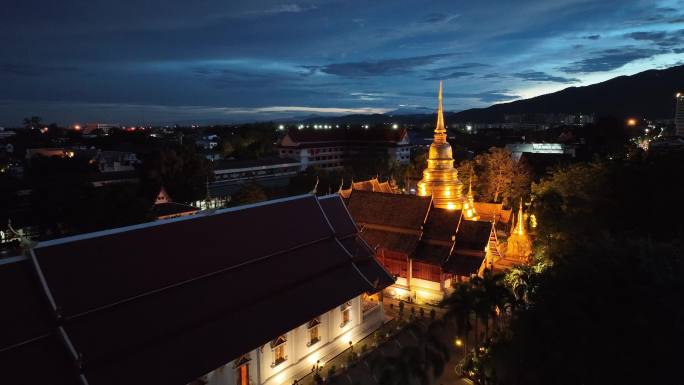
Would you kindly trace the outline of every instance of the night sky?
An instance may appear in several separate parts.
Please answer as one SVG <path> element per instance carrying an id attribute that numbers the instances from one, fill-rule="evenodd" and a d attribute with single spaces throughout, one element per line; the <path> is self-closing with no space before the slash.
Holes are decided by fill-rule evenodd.
<path id="1" fill-rule="evenodd" d="M 69 124 L 78 122 L 135 123 L 199 123 L 259 120 L 308 115 L 385 112 L 396 110 L 429 112 L 435 109 L 438 79 L 445 80 L 445 109 L 453 111 L 555 91 L 566 87 L 584 85 L 653 68 L 663 68 L 684 62 L 684 0 L 505 1 L 333 0 L 329 1 L 141 0 L 67 0 L 61 1 L 5 0 L 0 15 L 0 125 L 18 126 L 24 116 L 39 115 L 47 122 Z"/>

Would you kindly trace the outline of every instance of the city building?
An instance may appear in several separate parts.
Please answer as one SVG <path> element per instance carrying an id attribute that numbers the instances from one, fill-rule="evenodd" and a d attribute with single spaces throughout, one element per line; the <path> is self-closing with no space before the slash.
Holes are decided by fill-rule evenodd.
<path id="1" fill-rule="evenodd" d="M 0 317 L 0 384 L 116 385 L 187 384 L 198 379 L 212 385 L 288 385 L 310 371 L 313 364 L 338 354 L 376 329 L 385 318 L 376 293 L 394 282 L 374 257 L 373 252 L 361 238 L 339 195 L 321 197 L 306 195 L 41 242 L 29 249 L 27 255 L 0 259 L 0 307 L 7 316 Z M 292 226 L 292 218 L 298 218 L 298 226 Z"/>
<path id="2" fill-rule="evenodd" d="M 253 160 L 220 160 L 213 163 L 214 173 L 214 181 L 210 183 L 209 188 L 212 196 L 223 196 L 237 192 L 244 183 L 256 183 L 270 187 L 279 187 L 286 186 L 292 177 L 296 176 L 301 171 L 300 162 L 289 158 L 274 158 L 264 158 Z"/>
<path id="3" fill-rule="evenodd" d="M 452 210 L 436 207 L 432 198 L 415 195 L 399 194 L 353 190 L 348 200 L 347 208 L 360 228 L 360 234 L 375 251 L 377 257 L 397 279 L 396 283 L 385 291 L 389 296 L 424 303 L 436 303 L 451 292 L 454 283 L 467 280 L 473 275 L 481 274 L 486 267 L 490 267 L 499 257 L 497 236 L 494 222 L 487 220 L 466 220 L 461 210 Z M 486 214 L 491 215 L 492 209 Z"/>
<path id="4" fill-rule="evenodd" d="M 463 200 L 462 197 L 462 184 L 458 178 L 458 172 L 454 166 L 454 162 L 451 145 L 448 143 L 444 121 L 442 102 L 442 83 L 440 82 L 438 98 L 438 107 L 436 127 L 434 131 L 434 139 L 432 144 L 430 145 L 427 163 L 427 167 L 423 172 L 423 179 L 417 183 L 417 194 L 421 196 L 432 196 L 435 207 L 453 210 L 461 209 Z"/>
<path id="5" fill-rule="evenodd" d="M 278 147 L 279 156 L 283 158 L 291 158 L 300 162 L 301 171 L 311 166 L 326 169 L 342 169 L 347 162 L 361 160 L 365 157 L 387 157 L 389 162 L 395 162 L 399 164 L 410 164 L 410 156 L 411 146 L 407 130 L 403 128 L 378 127 L 369 129 L 363 128 L 300 129 L 290 128 L 280 141 Z"/>
<path id="6" fill-rule="evenodd" d="M 574 158 L 576 153 L 576 150 L 574 146 L 560 143 L 508 143 L 505 147 L 509 152 L 510 150 L 512 156 L 515 160 L 519 160 L 524 153 L 537 154 L 563 154 L 568 155 Z"/>
<path id="7" fill-rule="evenodd" d="M 676 135 L 684 138 L 684 93 L 676 93 L 676 108 L 675 119 Z"/>

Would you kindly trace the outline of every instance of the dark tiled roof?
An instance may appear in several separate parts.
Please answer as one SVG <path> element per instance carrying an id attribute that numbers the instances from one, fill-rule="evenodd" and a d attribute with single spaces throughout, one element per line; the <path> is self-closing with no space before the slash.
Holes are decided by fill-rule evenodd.
<path id="1" fill-rule="evenodd" d="M 394 281 L 372 256 L 372 250 L 357 238 L 352 221 L 335 217 L 343 214 L 340 198 L 319 200 L 313 196 L 302 196 L 219 211 L 210 215 L 198 215 L 45 242 L 35 248 L 36 261 L 45 280 L 45 285 L 60 312 L 64 333 L 81 359 L 81 373 L 91 385 L 173 383 L 187 383 L 326 311 L 364 292 L 378 290 Z M 0 358 L 0 382 L 11 384 L 69 384 L 77 376 L 65 346 L 53 333 L 55 325 L 52 315 L 44 315 L 49 308 L 29 263 L 21 262 L 0 264 L 0 285 L 11 284 L 13 289 L 0 291 L 0 308 L 11 311 L 14 317 L 1 317 L 0 354 L 11 359 Z M 16 293 L 23 287 L 21 296 L 14 298 L 6 293 Z M 272 314 L 280 314 L 279 322 L 273 322 Z M 246 327 L 259 333 L 245 333 Z"/>
<path id="2" fill-rule="evenodd" d="M 307 129 L 303 130 L 293 129 L 288 130 L 287 134 L 291 140 L 300 144 L 315 143 L 329 143 L 332 145 L 347 142 L 393 143 L 399 142 L 406 134 L 405 128 L 395 130 L 390 128 L 358 129 L 360 128 L 348 129 L 340 129 L 318 130 Z"/>
<path id="3" fill-rule="evenodd" d="M 484 257 L 474 256 L 464 254 L 454 253 L 448 260 L 443 267 L 444 271 L 461 276 L 469 276 L 473 274 L 477 274 L 483 262 Z"/>
<path id="4" fill-rule="evenodd" d="M 446 241 L 452 241 L 452 237 L 456 234 L 458 224 L 461 219 L 461 210 L 450 210 L 432 207 L 428 215 L 424 228 L 423 238 L 426 239 Z"/>
<path id="5" fill-rule="evenodd" d="M 463 220 L 460 224 L 456 237 L 455 250 L 467 250 L 484 251 L 485 247 L 487 246 L 492 229 L 492 223 L 487 221 L 475 221 Z"/>
<path id="6" fill-rule="evenodd" d="M 168 217 L 177 216 L 181 215 L 194 213 L 198 211 L 199 209 L 195 207 L 188 205 L 172 202 L 168 202 L 164 203 L 155 204 L 152 209 L 155 216 L 162 219 Z"/>
<path id="7" fill-rule="evenodd" d="M 354 191 L 349 198 L 348 207 L 351 214 L 355 221 L 359 223 L 368 223 L 388 226 L 419 231 L 423 224 L 431 203 L 431 198 L 412 195 L 380 193 L 365 191 Z"/>
<path id="8" fill-rule="evenodd" d="M 359 233 L 371 247 L 375 247 L 379 246 L 391 251 L 403 253 L 407 255 L 411 255 L 415 249 L 419 239 L 419 235 L 393 232 L 376 229 L 365 228 Z"/>
<path id="9" fill-rule="evenodd" d="M 442 265 L 448 258 L 451 252 L 452 245 L 432 244 L 424 241 L 420 241 L 417 246 L 416 249 L 411 257 L 416 260 L 427 262 L 436 265 Z"/>

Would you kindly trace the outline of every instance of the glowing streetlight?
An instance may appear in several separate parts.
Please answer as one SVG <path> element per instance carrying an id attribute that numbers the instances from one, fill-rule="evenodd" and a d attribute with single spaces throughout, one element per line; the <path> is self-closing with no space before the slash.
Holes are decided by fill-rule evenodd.
<path id="1" fill-rule="evenodd" d="M 399 125 L 398 127 L 398 123 L 397 125 L 396 123 L 392 125 L 392 128 L 396 130 L 397 128 L 398 130 Z"/>
<path id="2" fill-rule="evenodd" d="M 455 346 L 459 347 L 463 346 L 463 341 L 459 338 L 457 338 L 454 343 L 455 343 Z"/>
<path id="3" fill-rule="evenodd" d="M 627 125 L 630 126 L 635 126 L 637 124 L 637 120 L 633 118 L 631 118 L 627 120 Z"/>

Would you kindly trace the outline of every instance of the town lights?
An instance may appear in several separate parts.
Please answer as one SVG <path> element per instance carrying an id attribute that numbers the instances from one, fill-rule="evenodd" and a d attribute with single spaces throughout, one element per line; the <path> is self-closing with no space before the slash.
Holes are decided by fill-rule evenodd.
<path id="1" fill-rule="evenodd" d="M 631 118 L 627 120 L 627 125 L 630 126 L 635 126 L 637 124 L 637 120 L 633 118 Z"/>

